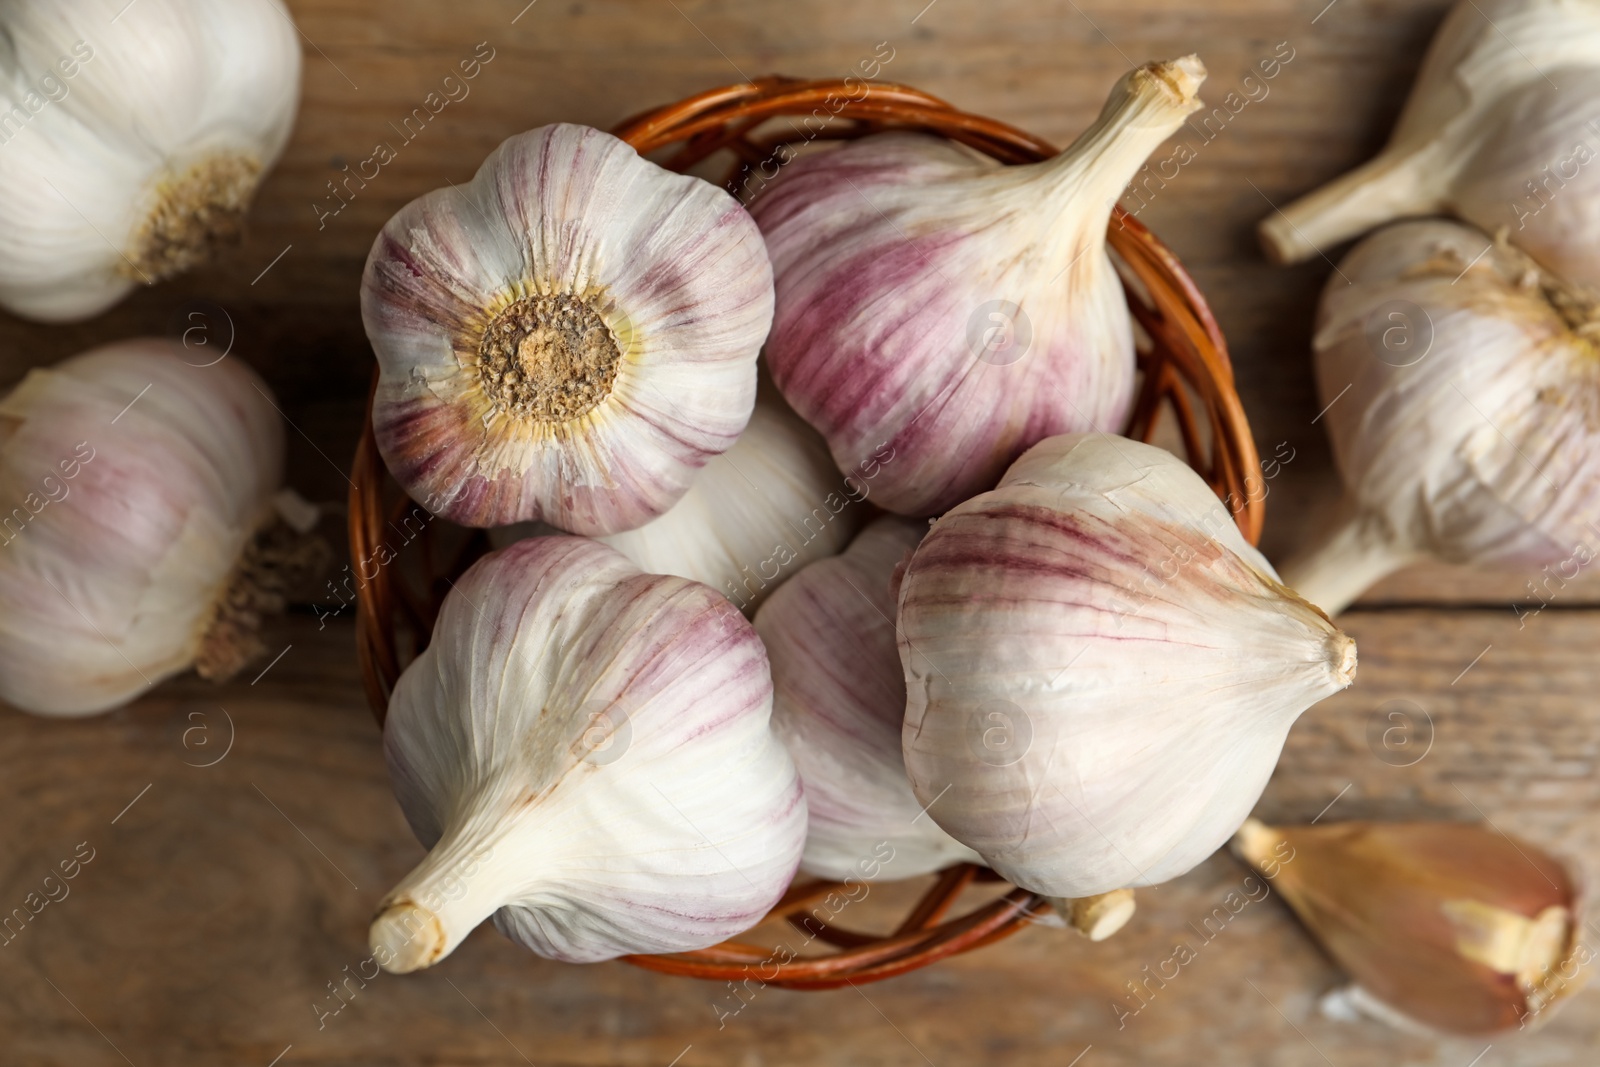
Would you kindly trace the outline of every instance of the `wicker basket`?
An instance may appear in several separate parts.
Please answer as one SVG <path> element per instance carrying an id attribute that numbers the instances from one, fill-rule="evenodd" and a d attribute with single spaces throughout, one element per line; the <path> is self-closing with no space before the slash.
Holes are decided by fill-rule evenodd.
<path id="1" fill-rule="evenodd" d="M 892 127 L 938 133 L 1005 163 L 1033 162 L 1056 154 L 1052 145 L 1001 123 L 957 110 L 935 98 L 906 86 L 772 77 L 715 90 L 629 118 L 613 131 L 644 155 L 677 146 L 661 162 L 672 170 L 687 171 L 723 150 L 736 157 L 729 185 L 772 160 L 780 146 L 806 140 L 851 138 Z M 1257 453 L 1234 384 L 1224 341 L 1201 294 L 1172 253 L 1135 219 L 1116 208 L 1108 238 L 1142 335 L 1139 357 L 1142 381 L 1127 435 L 1151 441 L 1163 412 L 1170 410 L 1185 457 L 1231 507 L 1243 534 L 1255 544 L 1262 526 Z M 799 879 L 761 925 L 785 919 L 830 952 L 777 962 L 768 946 L 732 941 L 691 953 L 626 958 L 640 967 L 694 977 L 812 990 L 889 978 L 1009 936 L 1046 905 L 1041 897 L 1019 888 L 953 918 L 948 917 L 964 890 L 977 882 L 999 882 L 988 870 L 963 863 L 943 871 L 891 934 L 865 934 L 822 921 L 806 909 L 843 886 Z M 357 641 L 365 689 L 380 724 L 391 692 L 403 668 L 425 645 L 448 584 L 489 548 L 484 532 L 453 529 L 442 521 L 429 523 L 407 547 L 408 564 L 383 566 L 358 589 Z M 353 560 L 371 560 L 409 503 L 388 475 L 377 450 L 369 417 L 355 456 L 350 501 L 350 546 Z M 804 131 L 792 121 L 773 134 L 760 129 L 779 116 L 809 120 Z"/>

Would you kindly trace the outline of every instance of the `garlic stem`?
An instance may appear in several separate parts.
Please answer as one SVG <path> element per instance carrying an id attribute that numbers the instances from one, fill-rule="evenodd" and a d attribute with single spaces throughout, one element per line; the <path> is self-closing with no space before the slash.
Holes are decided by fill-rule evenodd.
<path id="1" fill-rule="evenodd" d="M 1105 940 L 1123 928 L 1136 911 L 1135 890 L 1124 888 L 1086 897 L 1073 899 L 1049 898 L 1051 904 L 1071 926 L 1094 942 Z"/>
<path id="2" fill-rule="evenodd" d="M 1258 227 L 1263 249 L 1273 262 L 1284 265 L 1296 263 L 1323 252 L 1326 248 L 1395 219 L 1441 213 L 1445 209 L 1451 168 L 1448 160 L 1460 150 L 1452 141 L 1442 138 L 1420 145 L 1386 150 L 1373 160 L 1269 215 Z"/>
<path id="3" fill-rule="evenodd" d="M 1284 584 L 1331 617 L 1337 615 L 1380 579 L 1408 564 L 1422 558 L 1423 554 L 1398 548 L 1382 520 L 1369 512 L 1361 512 L 1347 506 L 1344 517 L 1332 525 L 1280 569 Z"/>

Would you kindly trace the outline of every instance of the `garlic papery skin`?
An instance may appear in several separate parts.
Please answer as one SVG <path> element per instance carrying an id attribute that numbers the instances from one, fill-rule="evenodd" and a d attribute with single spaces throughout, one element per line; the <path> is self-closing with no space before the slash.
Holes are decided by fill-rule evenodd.
<path id="1" fill-rule="evenodd" d="M 206 261 L 217 246 L 238 240 L 258 182 L 282 153 L 298 107 L 301 49 L 298 33 L 282 0 L 16 0 L 0 12 L 0 212 L 0 305 L 17 314 L 42 321 L 74 321 L 100 313 L 138 286 L 166 279 Z"/>
<path id="2" fill-rule="evenodd" d="M 1163 449 L 1104 434 L 1050 437 L 1018 459 L 995 490 L 974 498 L 939 519 L 910 559 L 899 595 L 899 646 L 908 690 L 902 746 L 913 791 L 939 824 L 1015 885 L 1047 896 L 1076 898 L 1167 881 L 1200 863 L 1240 826 L 1265 786 L 1291 724 L 1307 706 L 1351 684 L 1356 646 L 1319 611 L 1282 585 L 1199 475 Z"/>
<path id="3" fill-rule="evenodd" d="M 781 897 L 797 866 L 805 836 L 806 809 L 795 767 L 770 727 L 771 684 L 765 651 L 750 624 L 721 596 L 684 578 L 643 574 L 616 551 L 584 537 L 529 537 L 474 564 L 446 597 L 429 646 L 403 673 L 391 698 L 383 737 L 396 797 L 429 856 L 381 902 L 369 936 L 379 965 L 396 974 L 432 965 L 491 914 L 502 933 L 544 957 L 575 962 L 704 948 L 756 924 Z"/>
<path id="4" fill-rule="evenodd" d="M 164 678 L 196 665 L 206 676 L 225 677 L 261 648 L 251 629 L 259 602 L 248 551 L 253 536 L 274 518 L 274 495 L 281 482 L 284 444 L 281 420 L 261 380 L 235 358 L 200 368 L 183 361 L 168 341 L 153 339 L 114 343 L 29 374 L 0 403 L 0 630 L 0 699 L 25 710 L 52 716 L 87 715 L 123 704 Z"/>
<path id="5" fill-rule="evenodd" d="M 664 514 L 635 530 L 599 537 L 647 572 L 680 576 L 713 587 L 750 616 L 775 588 L 811 562 L 840 553 L 858 527 L 870 485 L 859 478 L 846 478 L 838 472 L 821 437 L 775 397 L 757 402 L 748 426 L 731 449 L 707 462 L 683 497 Z"/>
<path id="6" fill-rule="evenodd" d="M 1439 29 L 1387 147 L 1373 160 L 1262 220 L 1260 231 L 1265 250 L 1279 262 L 1296 262 L 1397 218 L 1451 213 L 1493 234 L 1505 228 L 1513 242 L 1572 285 L 1600 292 L 1600 167 L 1588 165 L 1600 157 L 1600 105 L 1600 5 L 1590 0 L 1461 0 Z"/>
<path id="7" fill-rule="evenodd" d="M 1323 416 L 1346 495 L 1341 517 L 1283 569 L 1287 583 L 1331 614 L 1339 613 L 1378 577 L 1427 556 L 1450 563 L 1537 569 L 1600 550 L 1600 355 L 1594 307 L 1566 292 L 1522 254 L 1463 224 L 1433 220 L 1395 224 L 1368 237 L 1351 251 L 1323 292 L 1313 343 Z"/>
<path id="8" fill-rule="evenodd" d="M 828 879 L 907 879 L 959 862 L 982 862 L 975 852 L 953 839 L 924 813 L 907 780 L 900 741 L 906 703 L 905 684 L 896 647 L 891 577 L 928 528 L 925 522 L 890 516 L 877 519 L 861 532 L 842 555 L 812 563 L 774 593 L 756 615 L 755 624 L 771 660 L 774 693 L 773 726 L 793 757 L 804 785 L 810 820 L 802 868 Z"/>
<path id="9" fill-rule="evenodd" d="M 1197 57 L 1191 56 L 1132 70 L 1116 85 L 1097 120 L 1070 148 L 1046 162 L 1003 168 L 946 139 L 908 132 L 874 135 L 794 161 L 751 206 L 773 256 L 778 308 L 766 354 L 775 382 L 796 411 L 823 434 L 841 471 L 882 466 L 872 485 L 877 503 L 889 510 L 913 516 L 931 516 L 993 486 L 1010 462 L 1039 439 L 1065 431 L 1122 428 L 1133 396 L 1135 356 L 1126 298 L 1104 244 L 1112 205 L 1149 154 L 1201 106 L 1196 93 L 1206 71 Z"/>
<path id="10" fill-rule="evenodd" d="M 465 187 L 436 190 L 412 202 L 387 223 L 369 254 L 362 285 L 362 316 L 381 369 L 372 415 L 379 450 L 400 485 L 442 517 L 467 525 L 494 526 L 541 519 L 569 532 L 598 535 L 633 529 L 670 509 L 708 459 L 729 449 L 750 418 L 756 391 L 756 358 L 772 319 L 772 272 L 759 231 L 744 209 L 721 188 L 650 164 L 619 139 L 587 127 L 561 124 L 519 134 L 499 145 Z"/>
<path id="11" fill-rule="evenodd" d="M 1537 1027 L 1586 982 L 1594 952 L 1578 943 L 1582 927 L 1578 886 L 1564 865 L 1533 844 L 1474 823 L 1361 822 L 1271 827 L 1251 818 L 1233 840 L 1233 851 L 1264 876 L 1330 956 L 1358 985 L 1357 1005 L 1406 1029 L 1475 1034 Z"/>

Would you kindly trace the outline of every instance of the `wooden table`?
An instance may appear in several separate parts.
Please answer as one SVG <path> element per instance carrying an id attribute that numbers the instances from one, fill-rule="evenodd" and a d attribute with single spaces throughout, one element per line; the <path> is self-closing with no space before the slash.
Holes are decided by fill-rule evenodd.
<path id="1" fill-rule="evenodd" d="M 58 861 L 93 851 L 70 890 L 0 952 L 0 1061 L 28 1065 L 515 1064 L 992 1064 L 1559 1065 L 1600 1059 L 1600 998 L 1583 994 L 1542 1033 L 1478 1041 L 1437 1041 L 1321 1018 L 1315 1002 L 1339 977 L 1274 899 L 1249 906 L 1120 1031 L 1113 1004 L 1244 876 L 1227 857 L 1141 896 L 1140 914 L 1123 934 L 1099 946 L 1042 926 L 981 952 L 888 983 L 824 994 L 766 990 L 719 1028 L 716 1007 L 728 990 L 612 964 L 578 967 L 542 962 L 485 929 L 431 972 L 341 985 L 366 957 L 365 924 L 378 897 L 421 856 L 393 802 L 355 668 L 349 620 L 321 625 L 304 613 L 275 624 L 270 640 L 287 651 L 263 676 L 218 689 L 188 678 L 164 685 L 130 708 L 89 722 L 55 723 L 6 712 L 0 723 L 0 770 L 8 816 L 0 822 L 0 909 L 19 905 Z M 1216 0 L 1208 4 L 944 0 L 888 3 L 562 0 L 289 0 L 305 37 L 305 98 L 293 143 L 262 191 L 247 241 L 202 275 L 142 293 L 96 321 L 53 329 L 0 319 L 0 383 L 94 343 L 139 333 L 167 333 L 198 298 L 227 309 L 241 353 L 273 383 L 299 433 L 291 434 L 293 482 L 310 497 L 340 502 L 370 363 L 354 298 L 366 249 L 388 215 L 420 192 L 464 179 L 505 135 L 557 119 L 607 126 L 635 110 L 757 73 L 843 76 L 887 42 L 894 56 L 882 73 L 1064 143 L 1093 117 L 1108 86 L 1130 62 L 1199 51 L 1212 73 L 1205 95 L 1219 101 L 1260 58 L 1293 52 L 1277 78 L 1140 213 L 1189 264 L 1232 343 L 1242 393 L 1264 453 L 1287 441 L 1296 457 L 1272 484 L 1266 549 L 1278 557 L 1319 519 L 1334 487 L 1306 356 L 1311 312 L 1329 263 L 1273 270 L 1258 256 L 1251 227 L 1264 212 L 1370 155 L 1380 144 L 1445 4 L 1440 0 Z M 1359 684 L 1302 717 L 1259 812 L 1270 821 L 1373 817 L 1487 818 L 1575 861 L 1591 885 L 1600 869 L 1600 710 L 1595 703 L 1600 586 L 1582 581 L 1524 627 L 1513 610 L 1530 575 L 1477 575 L 1424 567 L 1388 581 L 1342 619 L 1362 648 Z M 329 178 L 370 150 L 481 41 L 495 50 L 467 100 L 451 104 L 336 216 L 317 222 Z M 1426 757 L 1403 769 L 1380 760 L 1366 743 L 1368 719 L 1392 699 L 1416 704 Z"/>

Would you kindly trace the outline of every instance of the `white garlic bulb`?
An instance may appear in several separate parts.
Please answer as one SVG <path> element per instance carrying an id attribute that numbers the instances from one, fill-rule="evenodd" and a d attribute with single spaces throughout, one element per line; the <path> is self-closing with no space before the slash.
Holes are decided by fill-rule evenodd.
<path id="1" fill-rule="evenodd" d="M 881 506 L 906 515 L 934 515 L 993 485 L 1020 452 L 1046 436 L 1072 430 L 1119 429 L 1126 419 L 1136 377 L 1131 324 L 1123 290 L 1104 246 L 1112 204 L 1148 155 L 1200 106 L 1196 93 L 1206 73 L 1198 58 L 1191 56 L 1132 70 L 1116 85 L 1096 122 L 1061 155 L 1035 165 L 1001 167 L 946 139 L 908 132 L 869 136 L 833 151 L 800 157 L 751 206 L 773 256 L 778 308 L 766 354 L 776 383 L 794 409 L 823 434 L 841 471 L 882 465 L 873 490 Z"/>
<path id="2" fill-rule="evenodd" d="M 982 862 L 975 852 L 953 839 L 923 812 L 906 776 L 900 741 L 906 703 L 905 684 L 895 643 L 893 574 L 928 529 L 924 521 L 885 516 L 868 525 L 842 555 L 813 563 L 780 588 L 757 613 L 755 624 L 770 657 L 774 690 L 773 726 L 792 754 L 805 789 L 810 820 L 802 867 L 826 879 L 863 878 L 862 861 L 887 842 L 893 858 L 873 870 L 880 878 L 903 879 L 927 873 L 956 862 Z"/>
<path id="3" fill-rule="evenodd" d="M 1600 373 L 1595 344 L 1600 328 L 1597 308 L 1565 291 L 1521 253 L 1463 224 L 1432 220 L 1393 224 L 1353 248 L 1323 292 L 1314 340 L 1318 387 L 1327 408 L 1324 418 L 1347 495 L 1342 518 L 1284 569 L 1285 579 L 1303 595 L 1335 615 L 1382 575 L 1425 556 L 1453 563 L 1537 568 L 1567 560 L 1571 578 L 1592 554 L 1600 524 Z"/>
<path id="4" fill-rule="evenodd" d="M 1241 826 L 1269 778 L 1289 728 L 1303 709 L 1351 683 L 1356 647 L 1322 613 L 1283 586 L 1200 477 L 1165 450 L 1109 435 L 1076 433 L 1042 441 L 1012 465 L 997 489 L 964 503 L 937 521 L 909 562 L 899 596 L 899 642 L 908 695 L 902 747 L 914 792 L 941 826 L 1018 886 L 1049 896 L 1076 898 L 1169 880 L 1201 862 Z"/>
<path id="5" fill-rule="evenodd" d="M 859 526 L 870 484 L 839 475 L 821 438 L 779 400 L 759 400 L 745 431 L 729 451 L 710 460 L 686 493 L 669 511 L 638 529 L 599 538 L 647 572 L 676 575 L 711 586 L 749 615 L 775 588 L 812 561 L 838 554 Z"/>
<path id="6" fill-rule="evenodd" d="M 297 108 L 301 54 L 299 37 L 282 0 L 13 0 L 0 7 L 0 270 L 0 305 L 22 316 L 47 321 L 71 321 L 98 314 L 135 288 L 179 274 L 206 260 L 216 245 L 237 239 L 257 185 L 285 147 Z"/>
<path id="7" fill-rule="evenodd" d="M 595 535 L 635 528 L 672 507 L 708 459 L 730 448 L 750 417 L 756 390 L 756 357 L 772 320 L 772 273 L 759 231 L 743 208 L 724 190 L 697 178 L 671 173 L 639 157 L 625 142 L 587 126 L 551 125 L 515 136 L 498 146 L 465 187 L 436 190 L 411 203 L 390 220 L 373 245 L 362 283 L 362 315 L 382 372 L 372 411 L 378 446 L 393 475 L 415 498 L 439 501 L 434 510 L 459 524 L 493 526 L 543 519 L 566 531 Z"/>
<path id="8" fill-rule="evenodd" d="M 396 974 L 432 965 L 491 914 L 502 933 L 545 957 L 576 962 L 707 947 L 758 923 L 789 885 L 805 839 L 806 809 L 795 767 L 770 727 L 771 685 L 765 652 L 749 623 L 722 596 L 683 578 L 642 574 L 617 552 L 584 537 L 534 537 L 477 561 L 445 599 L 430 646 L 403 674 L 391 698 L 384 734 L 393 787 L 409 822 L 430 853 L 381 903 L 369 937 L 379 965 Z"/>
<path id="9" fill-rule="evenodd" d="M 284 443 L 280 417 L 259 378 L 236 359 L 201 368 L 184 362 L 167 341 L 151 339 L 111 344 L 30 374 L 0 402 L 0 648 L 0 698 L 26 710 L 49 715 L 83 715 L 119 706 L 163 678 L 197 665 L 203 675 L 226 677 L 261 648 L 252 631 L 258 610 L 273 603 L 270 570 L 283 561 L 254 555 L 250 539 L 274 518 L 274 494 L 281 481 Z"/>
<path id="10" fill-rule="evenodd" d="M 1370 162 L 1262 220 L 1261 235 L 1268 252 L 1282 262 L 1299 262 L 1332 244 L 1398 218 L 1451 213 L 1493 234 L 1504 229 L 1513 242 L 1572 285 L 1600 292 L 1600 167 L 1589 165 L 1600 157 L 1600 3 L 1588 0 L 1461 0 L 1438 31 L 1387 147 Z"/>

